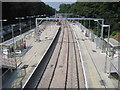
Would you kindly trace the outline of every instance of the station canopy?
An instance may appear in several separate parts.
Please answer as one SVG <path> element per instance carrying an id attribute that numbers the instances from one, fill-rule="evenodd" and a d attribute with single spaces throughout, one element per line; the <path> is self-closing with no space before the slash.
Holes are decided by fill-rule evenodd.
<path id="1" fill-rule="evenodd" d="M 109 42 L 108 42 L 108 38 L 103 39 L 108 43 L 109 43 L 109 45 L 111 45 L 113 47 L 120 47 L 120 42 L 119 42 L 116 40 L 112 38 L 109 38 Z"/>
<path id="2" fill-rule="evenodd" d="M 0 43 L 0 45 L 11 46 L 9 45 L 13 44 L 13 38 L 11 38 L 11 39 L 6 41 L 2 43 Z M 15 38 L 14 36 L 14 43 L 24 38 L 20 36 L 16 36 Z"/>

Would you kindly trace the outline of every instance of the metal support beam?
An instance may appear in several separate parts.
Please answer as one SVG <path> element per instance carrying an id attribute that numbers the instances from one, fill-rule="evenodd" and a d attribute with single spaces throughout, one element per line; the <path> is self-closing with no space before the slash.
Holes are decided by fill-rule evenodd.
<path id="1" fill-rule="evenodd" d="M 41 32 L 39 28 L 39 23 L 40 25 L 43 19 L 38 20 L 38 19 L 37 17 L 35 21 L 36 25 L 36 26 L 34 34 L 36 41 L 40 41 L 40 38 Z"/>
<path id="2" fill-rule="evenodd" d="M 55 19 L 60 20 L 67 20 L 65 19 L 70 20 L 102 20 L 103 21 L 105 19 L 93 18 L 35 18 L 38 20 L 57 20 Z"/>
<path id="3" fill-rule="evenodd" d="M 57 21 L 66 20 L 85 20 L 83 21 L 87 20 L 91 21 L 89 20 L 102 20 L 102 26 L 104 23 L 104 19 L 94 18 L 88 18 L 82 17 L 84 18 L 36 18 L 36 24 L 35 35 L 34 33 L 36 41 L 40 41 L 40 36 L 41 32 L 39 28 L 39 23 L 40 25 L 42 21 L 45 20 L 56 20 L 54 21 L 59 20 Z M 103 37 L 103 26 L 101 29 L 101 37 Z"/>
<path id="4" fill-rule="evenodd" d="M 103 40 L 103 30 L 104 26 L 103 28 L 104 23 L 104 19 L 102 20 L 101 31 L 101 37 Z"/>

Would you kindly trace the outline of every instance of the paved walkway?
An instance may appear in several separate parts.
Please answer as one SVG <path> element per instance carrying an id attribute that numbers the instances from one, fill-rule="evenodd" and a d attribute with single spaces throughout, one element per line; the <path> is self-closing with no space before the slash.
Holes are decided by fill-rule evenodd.
<path id="1" fill-rule="evenodd" d="M 9 88 L 11 87 L 16 88 L 21 87 L 21 83 L 23 87 L 24 85 L 28 80 L 36 68 L 41 59 L 45 53 L 47 49 L 53 40 L 58 31 L 59 26 L 55 25 L 55 23 L 52 25 L 47 25 L 47 26 L 43 32 L 42 33 L 40 37 L 41 42 L 40 40 L 40 42 L 36 42 L 34 38 L 34 33 L 33 33 L 30 35 L 26 36 L 27 48 L 29 48 L 28 52 L 24 53 L 26 54 L 21 57 L 22 63 L 18 68 L 18 69 L 14 71 L 8 75 L 9 79 L 6 80 L 3 84 L 3 88 L 6 87 L 4 88 Z M 28 65 L 28 68 L 27 66 L 26 70 L 21 69 L 24 65 Z M 45 38 L 46 34 L 48 37 L 49 38 Z"/>
<path id="2" fill-rule="evenodd" d="M 99 53 L 102 51 L 100 49 L 96 49 L 96 44 L 90 40 L 86 37 L 85 36 L 81 30 L 77 25 L 70 24 L 74 31 L 77 37 L 77 39 L 79 43 L 80 51 L 82 55 L 84 68 L 85 68 L 85 74 L 88 88 L 115 88 L 109 77 L 108 79 L 108 74 L 106 73 L 104 73 L 105 57 L 107 56 L 104 54 Z"/>

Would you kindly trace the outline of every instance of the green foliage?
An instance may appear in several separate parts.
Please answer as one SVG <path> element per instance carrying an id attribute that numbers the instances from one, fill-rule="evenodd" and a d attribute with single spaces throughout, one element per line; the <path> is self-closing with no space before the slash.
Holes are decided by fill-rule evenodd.
<path id="1" fill-rule="evenodd" d="M 15 18 L 16 17 L 23 17 L 35 15 L 40 15 L 47 14 L 45 15 L 50 16 L 54 14 L 55 13 L 55 9 L 54 9 L 51 7 L 42 2 L 3 2 L 2 5 L 2 14 L 3 18 L 8 19 L 7 23 L 11 24 Z"/>
<path id="2" fill-rule="evenodd" d="M 100 28 L 94 27 L 93 30 L 94 34 L 98 36 L 100 36 L 100 30 L 101 32 Z"/>
<path id="3" fill-rule="evenodd" d="M 98 34 L 97 29 L 95 26 L 93 30 L 95 32 L 93 33 L 97 35 Z"/>
<path id="4" fill-rule="evenodd" d="M 110 24 L 111 26 L 111 32 L 116 31 L 120 31 L 120 2 L 113 2 L 115 3 L 111 2 L 86 2 L 88 3 L 84 2 L 75 2 L 77 3 L 69 4 L 61 4 L 60 7 L 60 12 L 67 13 L 73 13 L 80 16 L 80 17 L 84 16 L 90 18 L 103 18 L 105 20 L 105 24 Z M 92 22 L 91 24 L 92 30 L 95 26 L 94 21 L 93 22 L 91 21 Z M 107 32 L 104 34 L 107 35 Z M 95 32 L 96 34 L 96 31 Z"/>
<path id="5" fill-rule="evenodd" d="M 114 30 L 111 35 L 113 36 L 117 34 L 116 30 L 115 32 Z"/>

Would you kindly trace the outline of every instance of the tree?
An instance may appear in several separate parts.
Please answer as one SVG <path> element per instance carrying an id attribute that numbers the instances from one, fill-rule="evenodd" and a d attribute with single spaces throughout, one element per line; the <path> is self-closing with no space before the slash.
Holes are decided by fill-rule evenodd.
<path id="1" fill-rule="evenodd" d="M 66 12 L 72 13 L 76 15 L 79 15 L 81 17 L 83 16 L 91 18 L 103 18 L 105 20 L 105 24 L 110 24 L 111 26 L 111 32 L 114 31 L 120 31 L 120 2 L 113 2 L 115 3 L 111 2 L 98 2 L 100 3 L 96 2 L 86 2 L 88 3 L 82 2 L 75 2 L 77 3 L 69 4 L 61 4 L 60 7 L 60 11 L 58 12 L 68 13 Z M 95 28 L 94 24 L 94 20 L 93 22 L 91 21 L 92 22 L 91 25 L 92 28 Z"/>
<path id="2" fill-rule="evenodd" d="M 15 22 L 15 17 L 23 17 L 35 15 L 40 15 L 47 14 L 45 15 L 50 16 L 54 14 L 55 13 L 55 9 L 54 9 L 51 7 L 42 2 L 28 2 L 30 3 L 26 2 L 3 2 L 2 5 L 2 15 L 3 19 L 7 19 L 8 21 L 3 23 L 8 24 L 10 24 Z"/>

